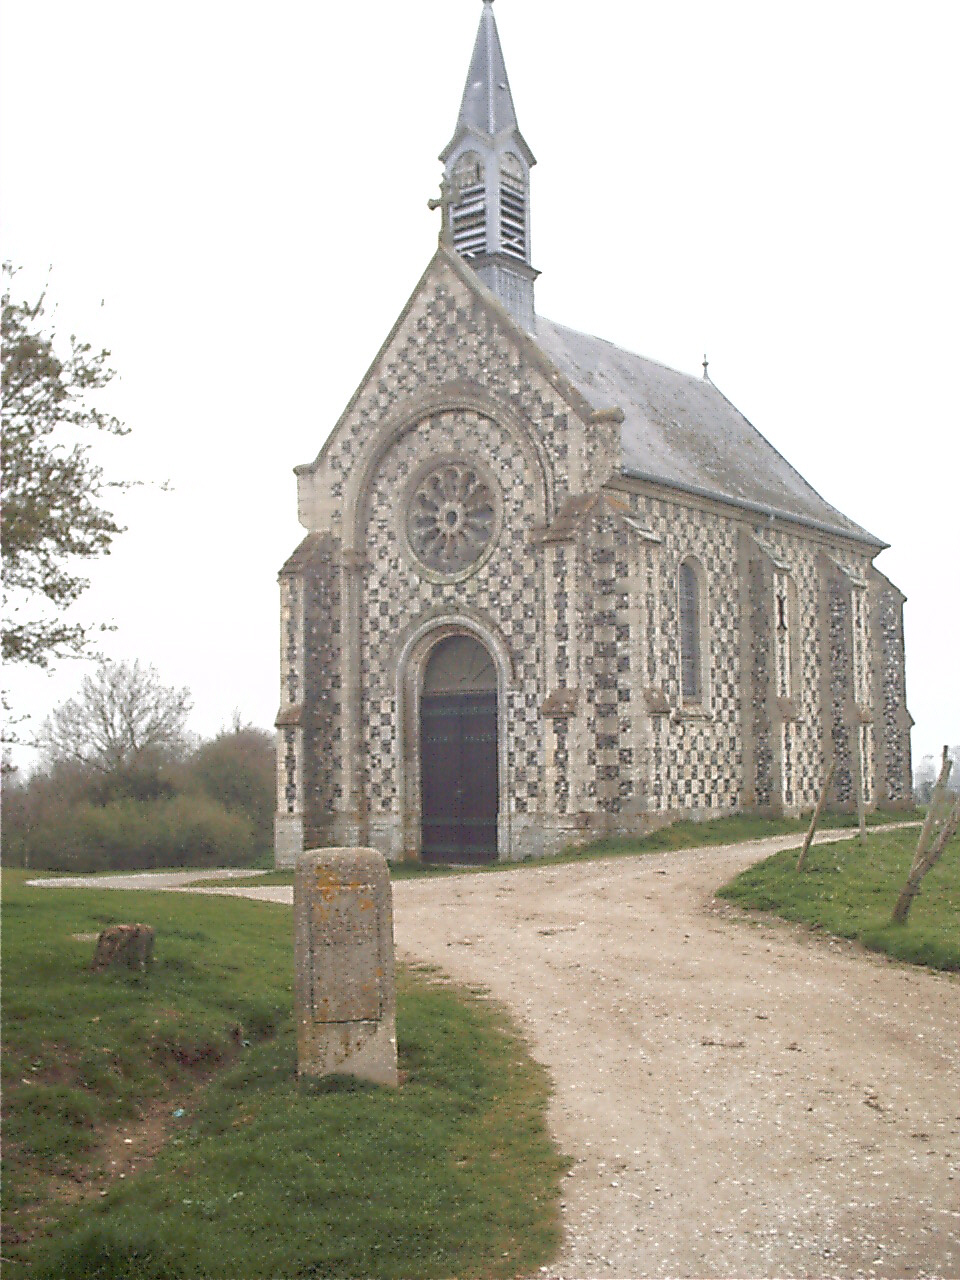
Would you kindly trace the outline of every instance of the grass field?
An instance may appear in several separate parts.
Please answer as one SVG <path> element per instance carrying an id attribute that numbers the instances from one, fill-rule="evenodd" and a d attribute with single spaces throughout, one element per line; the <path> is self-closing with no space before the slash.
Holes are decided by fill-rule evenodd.
<path id="1" fill-rule="evenodd" d="M 548 1081 L 499 1011 L 476 995 L 452 989 L 428 974 L 401 972 L 398 979 L 398 1041 L 403 1087 L 389 1092 L 336 1079 L 320 1087 L 297 1084 L 291 1006 L 292 966 L 290 908 L 227 899 L 144 893 L 29 889 L 21 872 L 4 872 L 4 1275 L 11 1278 L 172 1280 L 246 1276 L 511 1276 L 545 1264 L 559 1245 L 558 1187 L 564 1165 L 545 1134 Z M 89 973 L 93 934 L 110 922 L 146 921 L 157 929 L 155 964 L 149 976 Z M 151 1132 L 156 1156 L 121 1179 L 110 1160 Z"/>
<path id="2" fill-rule="evenodd" d="M 772 836 L 805 832 L 810 819 L 768 818 L 751 814 L 700 821 L 678 822 L 644 836 L 606 838 L 545 858 L 464 867 L 400 862 L 390 864 L 390 873 L 393 880 L 462 874 L 472 872 L 505 873 L 519 870 L 532 865 L 545 866 L 587 860 L 743 842 Z M 271 870 L 263 874 L 231 880 L 231 884 L 293 884 L 293 870 Z M 918 819 L 918 815 L 911 811 L 903 813 L 878 812 L 868 815 L 868 826 Z M 824 815 L 820 829 L 849 829 L 857 826 L 857 817 L 850 815 Z"/>
<path id="3" fill-rule="evenodd" d="M 917 843 L 917 829 L 871 834 L 863 846 L 856 840 L 812 846 L 804 872 L 796 873 L 797 849 L 779 853 L 747 869 L 720 891 L 720 896 L 749 909 L 771 912 L 792 921 L 802 922 L 903 960 L 945 970 L 960 970 L 960 837 L 948 844 L 940 862 L 927 874 L 905 925 L 890 924 L 891 912 L 907 875 Z"/>

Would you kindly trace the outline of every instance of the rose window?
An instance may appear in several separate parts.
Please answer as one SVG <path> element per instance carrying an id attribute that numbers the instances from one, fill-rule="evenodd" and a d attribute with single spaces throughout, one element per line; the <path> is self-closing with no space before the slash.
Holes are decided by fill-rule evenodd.
<path id="1" fill-rule="evenodd" d="M 497 521 L 497 505 L 492 478 L 485 478 L 476 467 L 458 462 L 447 462 L 431 470 L 420 480 L 412 494 L 408 511 L 407 530 L 410 546 L 422 563 L 430 569 L 443 574 L 454 574 L 470 566 L 482 555 L 493 539 Z"/>

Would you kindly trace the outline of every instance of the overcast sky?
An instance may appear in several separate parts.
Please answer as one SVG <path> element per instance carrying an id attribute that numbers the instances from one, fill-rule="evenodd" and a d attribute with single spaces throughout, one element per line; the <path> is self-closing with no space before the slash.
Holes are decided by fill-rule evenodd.
<path id="1" fill-rule="evenodd" d="M 113 656 L 143 659 L 194 694 L 193 729 L 211 735 L 238 710 L 244 718 L 269 727 L 279 702 L 277 569 L 299 540 L 293 466 L 314 458 L 433 253 L 439 223 L 425 205 L 440 181 L 437 154 L 452 133 L 480 12 L 481 0 L 371 0 L 346 4 L 168 2 L 160 6 L 105 0 L 6 1 L 0 21 L 3 256 L 21 265 L 24 290 L 48 278 L 61 327 L 110 348 L 120 376 L 112 400 L 133 434 L 103 449 L 113 475 L 172 483 L 172 491 L 136 489 L 117 506 L 128 530 L 99 565 L 77 614 L 116 623 L 104 646 Z M 960 452 L 955 370 L 960 349 L 957 168 L 959 6 L 942 3 L 648 3 L 498 0 L 495 9 L 521 129 L 539 161 L 532 178 L 533 255 L 540 313 L 697 375 L 705 351 L 715 383 L 831 503 L 892 545 L 876 563 L 906 593 L 907 701 L 915 720 L 914 758 L 960 740 Z M 53 675 L 6 673 L 16 703 L 40 721 L 51 706 L 74 692 L 85 668 L 67 662 Z"/>

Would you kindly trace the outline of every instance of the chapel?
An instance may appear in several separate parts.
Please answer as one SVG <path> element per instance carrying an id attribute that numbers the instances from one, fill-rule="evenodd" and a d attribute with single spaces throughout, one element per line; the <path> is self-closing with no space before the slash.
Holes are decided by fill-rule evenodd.
<path id="1" fill-rule="evenodd" d="M 902 594 L 872 563 L 885 544 L 822 499 L 707 377 L 684 374 L 538 315 L 531 251 L 531 150 L 519 129 L 491 1 L 485 0 L 454 133 L 441 153 L 440 245 L 316 460 L 296 468 L 299 518 L 307 534 L 281 570 L 281 705 L 278 717 L 277 865 L 291 865 L 305 847 L 373 845 L 390 858 L 472 863 L 542 855 L 609 833 L 637 833 L 674 820 L 752 811 L 795 815 L 814 806 L 831 761 L 830 807 L 906 806 L 911 797 L 910 719 L 905 702 Z"/>

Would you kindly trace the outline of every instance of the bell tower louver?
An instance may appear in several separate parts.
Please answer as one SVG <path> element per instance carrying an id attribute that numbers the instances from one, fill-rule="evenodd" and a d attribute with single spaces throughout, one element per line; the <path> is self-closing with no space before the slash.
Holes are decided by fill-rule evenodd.
<path id="1" fill-rule="evenodd" d="M 530 169 L 537 162 L 519 130 L 491 0 L 485 0 L 454 135 L 440 155 L 451 194 L 449 233 L 453 246 L 526 329 L 534 328 L 534 282 L 538 274 L 530 261 Z"/>

